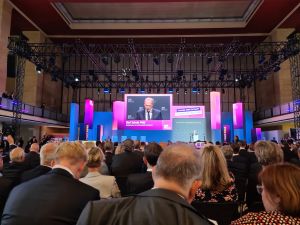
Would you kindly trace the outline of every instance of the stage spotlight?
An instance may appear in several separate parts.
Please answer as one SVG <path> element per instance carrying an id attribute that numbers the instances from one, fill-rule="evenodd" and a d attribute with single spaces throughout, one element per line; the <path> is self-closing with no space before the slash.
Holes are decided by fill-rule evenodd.
<path id="1" fill-rule="evenodd" d="M 168 88 L 168 93 L 173 93 L 174 89 L 173 91 L 173 88 Z"/>
<path id="2" fill-rule="evenodd" d="M 119 93 L 124 94 L 125 92 L 125 87 L 124 89 L 123 87 L 119 89 Z"/>
<path id="3" fill-rule="evenodd" d="M 120 64 L 121 58 L 119 54 L 116 54 L 116 56 L 115 54 L 113 58 L 114 62 L 114 63 L 118 64 L 119 62 Z"/>
<path id="4" fill-rule="evenodd" d="M 204 93 L 204 94 L 208 94 L 208 88 L 205 88 Z"/>
<path id="5" fill-rule="evenodd" d="M 197 91 L 197 88 L 193 87 L 192 89 L 192 93 L 197 93 L 198 89 Z"/>
<path id="6" fill-rule="evenodd" d="M 102 61 L 104 65 L 108 65 L 109 63 L 109 58 L 107 54 L 104 54 L 101 58 Z"/>
<path id="7" fill-rule="evenodd" d="M 160 63 L 160 59 L 159 55 L 154 55 L 153 58 L 153 62 L 157 65 L 161 64 Z"/>
<path id="8" fill-rule="evenodd" d="M 36 68 L 37 75 L 38 74 L 42 74 L 42 66 L 41 65 L 37 65 Z"/>
<path id="9" fill-rule="evenodd" d="M 145 92 L 145 88 L 140 88 L 140 93 L 144 94 Z"/>
<path id="10" fill-rule="evenodd" d="M 274 72 L 278 72 L 281 68 L 280 68 L 279 64 L 276 64 L 273 69 Z"/>
<path id="11" fill-rule="evenodd" d="M 207 64 L 209 65 L 212 61 L 212 59 L 213 61 L 212 56 L 207 56 Z"/>
<path id="12" fill-rule="evenodd" d="M 184 89 L 184 93 L 186 96 L 187 92 L 187 89 Z"/>
<path id="13" fill-rule="evenodd" d="M 264 54 L 260 54 L 259 57 L 258 62 L 259 64 L 263 64 L 266 58 L 265 58 Z"/>
<path id="14" fill-rule="evenodd" d="M 75 76 L 74 79 L 75 82 L 79 82 L 80 80 L 78 76 Z"/>
<path id="15" fill-rule="evenodd" d="M 105 94 L 109 94 L 110 92 L 110 88 L 104 88 L 103 91 Z"/>
<path id="16" fill-rule="evenodd" d="M 167 57 L 167 62 L 171 64 L 172 62 L 173 64 L 174 58 L 172 54 L 171 54 L 170 53 Z"/>
<path id="17" fill-rule="evenodd" d="M 201 89 L 199 88 L 197 88 L 197 94 L 200 94 Z"/>
<path id="18" fill-rule="evenodd" d="M 176 88 L 176 93 L 178 96 L 179 92 L 179 88 Z"/>

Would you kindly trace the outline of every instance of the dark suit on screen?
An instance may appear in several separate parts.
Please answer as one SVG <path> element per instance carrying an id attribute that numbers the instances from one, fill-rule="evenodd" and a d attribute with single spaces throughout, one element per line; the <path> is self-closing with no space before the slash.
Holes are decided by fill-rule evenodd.
<path id="1" fill-rule="evenodd" d="M 56 168 L 48 173 L 37 178 L 21 184 L 13 189 L 6 203 L 2 217 L 1 225 L 22 225 L 26 224 L 35 225 L 58 225 L 75 224 L 83 208 L 84 208 L 88 201 L 99 199 L 99 191 L 73 178 L 73 176 L 66 170 L 60 168 Z"/>
<path id="2" fill-rule="evenodd" d="M 200 225 L 207 225 L 211 224 L 205 217 L 201 215 L 181 197 L 177 193 L 163 189 L 152 189 L 138 195 L 125 198 L 105 200 L 89 202 L 83 211 L 76 225 L 133 225 L 137 224 L 148 225 L 178 225 L 187 224 L 191 225 L 195 224 Z"/>
<path id="3" fill-rule="evenodd" d="M 33 169 L 25 171 L 23 173 L 21 176 L 21 183 L 32 179 L 38 177 L 47 173 L 52 170 L 51 169 L 51 168 L 47 166 L 40 165 L 38 166 Z"/>
<path id="4" fill-rule="evenodd" d="M 152 111 L 152 115 L 151 120 L 162 120 L 162 114 L 160 110 L 156 109 L 153 108 Z M 145 109 L 143 109 L 136 112 L 136 118 L 134 119 L 139 120 L 146 120 L 145 115 L 146 111 L 145 113 Z"/>

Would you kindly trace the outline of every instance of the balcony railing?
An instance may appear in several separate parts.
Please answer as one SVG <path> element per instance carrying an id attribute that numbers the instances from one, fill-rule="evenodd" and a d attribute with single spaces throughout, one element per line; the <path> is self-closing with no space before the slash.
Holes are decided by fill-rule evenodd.
<path id="1" fill-rule="evenodd" d="M 22 114 L 41 117 L 49 119 L 56 120 L 62 122 L 69 122 L 69 118 L 67 115 L 56 112 L 51 111 L 43 108 L 30 105 L 23 103 L 22 104 Z M 11 111 L 12 111 L 16 104 L 16 101 L 11 99 L 0 97 L 0 109 Z"/>
<path id="2" fill-rule="evenodd" d="M 290 102 L 285 104 L 277 106 L 276 106 L 272 108 L 262 110 L 255 112 L 254 113 L 254 121 L 256 121 L 273 117 L 278 116 L 279 116 L 292 113 L 294 112 L 293 103 L 294 102 Z"/>

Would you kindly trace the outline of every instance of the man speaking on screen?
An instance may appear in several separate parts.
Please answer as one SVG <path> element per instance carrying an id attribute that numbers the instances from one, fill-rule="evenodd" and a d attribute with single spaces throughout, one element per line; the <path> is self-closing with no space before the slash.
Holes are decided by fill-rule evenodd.
<path id="1" fill-rule="evenodd" d="M 137 111 L 135 119 L 138 120 L 162 120 L 162 114 L 160 110 L 153 108 L 154 104 L 154 99 L 149 97 L 146 97 L 144 101 L 144 109 L 140 110 Z"/>

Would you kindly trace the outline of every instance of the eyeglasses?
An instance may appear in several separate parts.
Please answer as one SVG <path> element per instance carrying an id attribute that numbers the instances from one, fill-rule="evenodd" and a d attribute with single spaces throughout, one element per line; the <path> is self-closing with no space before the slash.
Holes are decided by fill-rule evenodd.
<path id="1" fill-rule="evenodd" d="M 256 188 L 258 193 L 261 194 L 262 194 L 263 190 L 263 186 L 261 185 L 257 185 Z"/>

